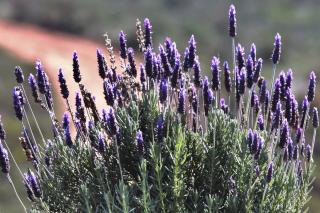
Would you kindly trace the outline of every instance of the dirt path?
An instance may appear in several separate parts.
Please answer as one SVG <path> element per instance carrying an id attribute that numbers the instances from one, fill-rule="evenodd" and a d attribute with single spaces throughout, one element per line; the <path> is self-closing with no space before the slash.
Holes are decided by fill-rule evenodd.
<path id="1" fill-rule="evenodd" d="M 75 49 L 78 53 L 83 82 L 87 88 L 95 94 L 102 94 L 102 80 L 98 75 L 96 56 L 96 49 L 99 48 L 106 52 L 105 47 L 101 44 L 84 38 L 62 33 L 50 32 L 35 26 L 0 20 L 0 48 L 4 49 L 23 60 L 30 63 L 34 63 L 36 59 L 40 59 L 44 67 L 50 78 L 50 80 L 54 87 L 55 93 L 59 92 L 59 85 L 57 79 L 57 74 L 60 67 L 63 69 L 70 91 L 70 99 L 73 104 L 74 96 L 74 91 L 78 91 L 78 87 L 73 83 L 72 72 L 72 54 Z M 62 100 L 59 95 L 60 100 L 56 100 L 56 106 L 60 112 L 65 110 Z M 105 107 L 105 102 L 102 95 L 97 95 L 97 102 L 100 107 Z M 100 41 L 104 41 L 102 37 Z"/>

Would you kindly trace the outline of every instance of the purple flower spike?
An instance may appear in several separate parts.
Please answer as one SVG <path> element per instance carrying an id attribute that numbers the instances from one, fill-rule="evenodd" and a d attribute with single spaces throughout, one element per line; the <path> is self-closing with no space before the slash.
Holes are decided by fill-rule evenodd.
<path id="1" fill-rule="evenodd" d="M 314 128 L 318 128 L 319 126 L 319 118 L 318 111 L 316 107 L 314 107 L 313 110 L 313 126 Z"/>
<path id="2" fill-rule="evenodd" d="M 306 112 L 307 114 L 307 109 L 309 105 L 308 99 L 306 95 L 305 97 L 302 104 L 302 114 L 301 119 L 300 128 L 304 128 L 306 126 L 304 126 L 306 122 L 305 119 L 307 119 L 308 114 L 307 116 Z"/>
<path id="3" fill-rule="evenodd" d="M 24 78 L 23 72 L 21 68 L 22 67 L 17 66 L 15 68 L 14 74 L 15 73 L 17 83 L 21 84 L 22 82 L 23 84 Z"/>
<path id="4" fill-rule="evenodd" d="M 144 22 L 145 32 L 145 38 L 144 36 L 145 44 L 145 48 L 149 48 L 148 47 L 152 48 L 152 26 L 148 18 L 145 18 Z"/>
<path id="5" fill-rule="evenodd" d="M 256 57 L 256 46 L 253 42 L 251 45 L 250 51 L 250 55 L 253 62 L 253 67 L 255 67 Z"/>
<path id="6" fill-rule="evenodd" d="M 65 138 L 66 144 L 68 147 L 72 147 L 73 144 L 70 132 L 70 129 L 68 125 L 67 128 L 64 129 Z M 81 128 L 80 125 L 79 128 Z M 79 120 L 78 121 L 79 123 Z"/>
<path id="7" fill-rule="evenodd" d="M 127 57 L 127 50 L 126 37 L 123 31 L 120 31 L 119 36 L 120 56 L 124 61 Z"/>
<path id="8" fill-rule="evenodd" d="M 316 81 L 316 77 L 314 72 L 312 71 L 310 75 L 309 81 L 308 94 L 308 100 L 310 104 L 314 99 L 315 95 Z"/>
<path id="9" fill-rule="evenodd" d="M 261 103 L 264 103 L 265 102 L 266 92 L 266 80 L 263 80 L 261 84 L 261 86 L 259 90 L 259 99 Z"/>
<path id="10" fill-rule="evenodd" d="M 130 66 L 129 70 L 129 74 L 134 77 L 138 76 L 137 75 L 137 70 L 135 61 L 134 56 L 134 52 L 133 48 L 128 48 L 128 56 L 129 68 Z"/>
<path id="11" fill-rule="evenodd" d="M 266 175 L 266 180 L 269 184 L 271 182 L 273 175 L 273 162 L 271 162 L 268 164 L 267 177 Z"/>
<path id="12" fill-rule="evenodd" d="M 78 55 L 76 51 L 74 51 L 73 54 L 73 76 L 76 83 L 80 83 L 81 79 L 81 77 L 79 63 Z"/>
<path id="13" fill-rule="evenodd" d="M 254 156 L 254 159 L 257 160 L 259 159 L 260 155 L 264 145 L 264 141 L 263 138 L 259 138 L 258 141 L 258 146 L 257 151 Z"/>
<path id="14" fill-rule="evenodd" d="M 291 121 L 292 111 L 293 95 L 291 94 L 291 90 L 286 90 L 285 107 L 285 118 L 289 121 Z"/>
<path id="15" fill-rule="evenodd" d="M 175 64 L 173 68 L 173 71 L 171 79 L 171 85 L 174 89 L 175 88 L 177 87 L 178 79 L 180 75 L 180 57 L 181 56 L 177 55 L 175 60 Z M 195 85 L 196 83 L 196 78 L 195 80 Z M 196 70 L 194 67 L 195 71 L 196 73 Z M 199 68 L 200 70 L 200 67 Z"/>
<path id="16" fill-rule="evenodd" d="M 218 58 L 214 56 L 212 59 L 211 65 L 212 75 L 212 88 L 215 92 L 216 91 L 220 89 L 220 70 L 219 66 L 220 62 Z"/>
<path id="17" fill-rule="evenodd" d="M 240 70 L 244 67 L 245 67 L 244 51 L 244 48 L 240 45 L 242 44 L 238 44 L 236 48 L 236 56 L 237 60 L 238 70 Z"/>
<path id="18" fill-rule="evenodd" d="M 33 74 L 30 73 L 29 78 L 28 76 L 28 81 L 32 94 L 33 97 L 35 102 L 38 103 L 42 102 L 41 101 L 41 100 L 39 96 L 37 83 Z"/>
<path id="19" fill-rule="evenodd" d="M 177 109 L 178 113 L 183 114 L 185 114 L 185 98 L 186 100 L 185 93 L 185 89 L 181 88 L 181 90 L 179 92 L 178 105 Z"/>
<path id="20" fill-rule="evenodd" d="M 278 102 L 276 107 L 276 111 L 275 111 L 273 120 L 272 125 L 272 130 L 275 130 L 279 128 L 281 117 L 281 104 L 282 103 Z"/>
<path id="21" fill-rule="evenodd" d="M 236 30 L 237 26 L 236 19 L 236 12 L 235 7 L 232 3 L 232 5 L 230 5 L 229 12 L 229 36 L 231 37 L 235 37 L 237 34 Z"/>
<path id="22" fill-rule="evenodd" d="M 106 149 L 106 145 L 104 135 L 101 131 L 98 136 L 98 148 L 100 153 L 105 153 Z"/>
<path id="23" fill-rule="evenodd" d="M 226 90 L 229 94 L 231 91 L 231 78 L 229 66 L 227 61 L 225 61 L 223 65 L 224 71 L 224 77 L 225 83 L 224 81 Z"/>
<path id="24" fill-rule="evenodd" d="M 104 94 L 106 102 L 109 106 L 113 106 L 115 101 L 114 90 L 114 88 L 112 84 L 107 80 L 105 80 L 104 83 L 103 88 L 104 86 Z"/>
<path id="25" fill-rule="evenodd" d="M 21 122 L 23 117 L 22 106 L 20 94 L 20 91 L 19 90 L 15 90 L 18 88 L 14 88 L 13 91 L 13 104 L 16 116 Z"/>
<path id="26" fill-rule="evenodd" d="M 98 66 L 99 76 L 103 79 L 107 78 L 106 77 L 106 74 L 108 69 L 104 56 L 99 48 L 98 50 L 97 48 L 97 58 Z"/>
<path id="27" fill-rule="evenodd" d="M 264 104 L 265 102 L 265 114 L 268 114 L 270 112 L 267 112 L 269 103 L 270 101 L 270 95 L 269 91 L 266 91 L 265 99 Z"/>
<path id="28" fill-rule="evenodd" d="M 201 85 L 201 70 L 200 63 L 198 57 L 196 57 L 194 63 L 193 67 L 194 71 L 194 83 L 197 88 L 199 88 Z"/>
<path id="29" fill-rule="evenodd" d="M 251 154 L 253 154 L 257 153 L 259 144 L 258 135 L 256 131 L 254 131 L 253 134 L 253 141 L 251 147 Z"/>
<path id="30" fill-rule="evenodd" d="M 36 62 L 36 73 L 37 81 L 40 93 L 43 94 L 45 94 L 47 89 L 46 86 L 45 73 L 42 66 L 41 62 L 38 59 Z"/>
<path id="31" fill-rule="evenodd" d="M 150 79 L 153 75 L 153 59 L 152 50 L 151 48 L 147 48 L 147 51 L 145 53 L 145 64 L 146 74 Z"/>
<path id="32" fill-rule="evenodd" d="M 280 91 L 281 85 L 279 79 L 277 79 L 274 86 L 274 90 L 271 107 L 272 112 L 275 112 L 278 101 L 279 103 L 280 97 Z"/>
<path id="33" fill-rule="evenodd" d="M 226 115 L 227 113 L 228 115 L 229 109 L 228 105 L 225 104 L 225 101 L 222 97 L 220 100 L 220 107 Z"/>
<path id="34" fill-rule="evenodd" d="M 163 69 L 164 69 L 165 75 L 166 77 L 170 77 L 172 73 L 170 72 L 172 72 L 171 69 L 168 59 L 167 55 L 162 45 L 160 45 L 159 48 L 161 60 Z"/>
<path id="35" fill-rule="evenodd" d="M 165 78 L 164 77 L 161 81 L 160 86 L 160 101 L 163 105 L 165 101 L 166 101 L 168 93 L 168 87 L 167 82 Z"/>
<path id="36" fill-rule="evenodd" d="M 109 131 L 108 131 L 112 137 L 113 136 L 116 135 L 117 131 L 117 122 L 115 116 L 114 111 L 112 107 L 110 107 L 109 112 L 106 114 L 106 112 L 102 112 L 105 113 L 106 115 L 106 123 L 107 127 Z"/>
<path id="37" fill-rule="evenodd" d="M 247 76 L 247 86 L 249 89 L 252 88 L 253 82 L 253 61 L 250 55 L 249 56 L 247 60 L 246 66 Z"/>
<path id="38" fill-rule="evenodd" d="M 292 107 L 291 111 L 292 113 L 290 122 L 290 126 L 296 128 L 298 127 L 299 112 L 298 111 L 298 103 L 294 97 L 293 95 L 292 98 Z"/>
<path id="39" fill-rule="evenodd" d="M 292 69 L 289 69 L 286 75 L 286 87 L 287 89 L 291 89 L 292 85 L 293 75 Z"/>
<path id="40" fill-rule="evenodd" d="M 175 62 L 176 58 L 177 57 L 179 56 L 180 58 L 180 55 L 177 49 L 176 44 L 177 43 L 173 42 L 170 48 L 170 55 L 169 62 L 172 68 L 173 67 L 175 66 Z"/>
<path id="41" fill-rule="evenodd" d="M 37 178 L 33 172 L 29 169 L 27 173 L 24 173 L 24 182 L 27 187 L 27 189 L 31 189 L 32 193 L 35 197 L 40 198 L 42 196 L 40 186 L 37 180 Z"/>
<path id="42" fill-rule="evenodd" d="M 283 161 L 286 162 L 288 161 L 288 148 L 286 147 L 284 148 Z"/>
<path id="43" fill-rule="evenodd" d="M 172 42 L 171 38 L 167 37 L 166 38 L 164 44 L 166 53 L 169 61 L 171 59 L 171 55 L 172 51 L 171 53 Z"/>
<path id="44" fill-rule="evenodd" d="M 245 68 L 241 69 L 241 70 L 239 74 L 239 84 L 238 91 L 239 89 L 239 94 L 242 95 L 245 93 L 246 81 L 246 75 Z"/>
<path id="45" fill-rule="evenodd" d="M 186 73 L 187 72 L 189 67 L 189 50 L 188 46 L 185 50 L 184 54 L 183 69 Z"/>
<path id="46" fill-rule="evenodd" d="M 142 155 L 144 150 L 144 143 L 143 138 L 142 131 L 138 130 L 136 137 L 137 145 L 138 149 L 140 154 Z"/>
<path id="47" fill-rule="evenodd" d="M 253 133 L 251 129 L 249 129 L 248 132 L 247 139 L 246 140 L 249 150 L 251 150 L 251 145 L 252 147 L 253 141 L 254 139 L 252 138 L 254 138 Z"/>
<path id="48" fill-rule="evenodd" d="M 69 91 L 67 86 L 66 81 L 62 72 L 62 71 L 61 67 L 59 70 L 58 79 L 60 84 L 60 88 L 61 94 L 64 99 L 67 99 L 69 96 Z"/>
<path id="49" fill-rule="evenodd" d="M 211 89 L 209 89 L 209 82 L 207 76 L 205 76 L 203 82 L 203 89 L 204 105 L 205 115 L 208 116 L 209 107 L 212 103 L 214 100 L 214 98 L 213 93 Z"/>
<path id="50" fill-rule="evenodd" d="M 261 72 L 262 68 L 263 61 L 260 57 L 257 62 L 255 67 L 255 71 L 253 75 L 253 82 L 256 83 L 258 82 Z"/>
<path id="51" fill-rule="evenodd" d="M 69 115 L 66 111 L 63 116 L 63 123 L 62 121 L 63 127 L 64 129 L 69 128 L 69 123 L 70 125 L 69 119 Z"/>
<path id="52" fill-rule="evenodd" d="M 140 80 L 141 84 L 144 84 L 146 81 L 145 69 L 144 65 L 140 63 Z"/>
<path id="53" fill-rule="evenodd" d="M 282 150 L 285 147 L 288 142 L 289 138 L 289 129 L 287 120 L 285 119 L 282 124 L 282 126 L 280 132 L 280 137 L 279 146 Z"/>
<path id="54" fill-rule="evenodd" d="M 286 77 L 284 72 L 282 70 L 279 75 L 280 87 L 280 97 L 283 102 L 285 99 L 287 89 L 286 88 Z"/>
<path id="55" fill-rule="evenodd" d="M 9 158 L 7 150 L 5 149 L 1 143 L 0 144 L 0 163 L 1 169 L 3 173 L 8 174 L 10 170 Z"/>
<path id="56" fill-rule="evenodd" d="M 311 146 L 308 144 L 306 147 L 306 158 L 308 162 L 310 162 L 311 156 Z"/>
<path id="57" fill-rule="evenodd" d="M 259 130 L 263 131 L 264 129 L 264 119 L 262 114 L 261 114 L 258 116 L 257 125 L 259 129 Z"/>
<path id="58" fill-rule="evenodd" d="M 281 51 L 281 37 L 279 33 L 277 33 L 275 37 L 274 47 L 272 56 L 272 60 L 273 64 L 275 64 L 279 63 Z"/>
<path id="59" fill-rule="evenodd" d="M 196 44 L 195 39 L 193 34 L 190 38 L 189 43 L 189 54 L 188 58 L 189 62 L 188 63 L 188 68 L 192 68 L 193 66 L 196 55 Z"/>

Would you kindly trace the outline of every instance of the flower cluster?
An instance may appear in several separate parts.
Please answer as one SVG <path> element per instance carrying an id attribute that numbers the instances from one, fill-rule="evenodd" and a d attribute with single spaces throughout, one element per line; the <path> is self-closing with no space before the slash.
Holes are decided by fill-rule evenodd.
<path id="1" fill-rule="evenodd" d="M 144 19 L 144 31 L 139 20 L 137 24 L 139 45 L 144 61 L 137 66 L 139 53 L 127 44 L 126 35 L 122 30 L 119 34 L 119 49 L 122 66 L 118 68 L 114 66 L 114 57 L 111 42 L 107 41 L 111 67 L 101 49 L 97 51 L 97 74 L 102 78 L 101 85 L 107 108 L 99 114 L 94 98 L 81 83 L 80 61 L 77 52 L 73 53 L 73 75 L 75 83 L 79 86 L 75 100 L 75 111 L 71 110 L 67 83 L 62 70 L 57 71 L 61 94 L 65 101 L 67 112 L 64 113 L 61 125 L 55 114 L 49 79 L 40 61 L 36 62 L 36 78 L 31 73 L 28 79 L 33 99 L 47 111 L 53 127 L 54 138 L 50 142 L 43 139 L 44 147 L 37 143 L 34 131 L 29 122 L 25 107 L 31 108 L 23 88 L 24 76 L 21 68 L 16 66 L 15 73 L 18 86 L 13 89 L 13 104 L 16 115 L 22 125 L 24 133 L 20 140 L 28 160 L 32 162 L 36 173 L 29 170 L 23 177 L 29 199 L 36 204 L 34 208 L 43 209 L 47 205 L 50 211 L 77 211 L 81 208 L 99 211 L 104 209 L 128 212 L 134 209 L 145 212 L 154 211 L 182 212 L 189 211 L 232 211 L 235 207 L 240 211 L 284 211 L 288 209 L 299 211 L 305 207 L 313 168 L 312 158 L 319 121 L 317 108 L 312 108 L 316 89 L 316 75 L 311 71 L 308 90 L 300 108 L 292 90 L 293 70 L 281 71 L 275 81 L 269 83 L 263 76 L 262 68 L 263 60 L 257 57 L 256 45 L 252 44 L 248 54 L 240 43 L 235 46 L 237 28 L 235 7 L 231 4 L 229 12 L 229 35 L 233 41 L 232 62 L 212 56 L 210 77 L 202 74 L 195 35 L 190 36 L 182 58 L 175 42 L 168 38 L 156 48 L 152 38 L 152 26 L 149 19 Z M 281 48 L 281 36 L 277 32 L 271 59 L 276 73 L 276 65 L 280 62 Z M 0 145 L 0 162 L 3 173 L 9 173 L 9 164 L 7 150 Z M 306 134 L 307 128 L 313 128 L 313 138 L 309 139 Z M 4 133 L 1 126 L 0 137 Z M 41 135 L 41 129 L 38 125 L 38 130 Z"/>

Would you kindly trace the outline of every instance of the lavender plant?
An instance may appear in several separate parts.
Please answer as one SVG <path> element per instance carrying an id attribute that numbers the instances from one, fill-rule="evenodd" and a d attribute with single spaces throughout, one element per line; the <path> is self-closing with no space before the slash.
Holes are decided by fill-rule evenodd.
<path id="1" fill-rule="evenodd" d="M 226 59 L 221 68 L 219 57 L 213 56 L 211 64 L 212 77 L 202 76 L 195 36 L 191 36 L 182 59 L 174 41 L 167 38 L 157 53 L 152 37 L 152 26 L 149 19 L 144 19 L 144 31 L 138 19 L 137 26 L 138 46 L 144 59 L 137 69 L 134 49 L 127 46 L 125 32 L 119 32 L 120 68 L 115 67 L 115 57 L 110 39 L 106 35 L 107 54 L 110 59 L 109 65 L 101 50 L 97 50 L 97 74 L 102 78 L 101 82 L 107 107 L 99 113 L 93 96 L 81 82 L 80 61 L 76 52 L 73 53 L 73 75 L 75 83 L 79 85 L 75 101 L 75 111 L 71 111 L 68 85 L 60 68 L 58 72 L 61 94 L 65 101 L 67 110 L 64 114 L 61 123 L 56 118 L 49 79 L 40 61 L 36 62 L 36 78 L 31 73 L 28 79 L 34 101 L 46 110 L 52 123 L 54 137 L 46 139 L 42 136 L 43 144 L 37 143 L 34 131 L 27 116 L 32 110 L 30 103 L 25 107 L 25 100 L 29 101 L 23 86 L 24 80 L 22 69 L 16 66 L 15 73 L 18 85 L 13 91 L 13 102 L 15 113 L 22 126 L 22 135 L 19 140 L 28 160 L 33 167 L 20 176 L 26 186 L 26 193 L 32 205 L 31 211 L 68 212 L 299 212 L 307 209 L 314 169 L 313 153 L 319 121 L 317 108 L 312 109 L 312 121 L 310 121 L 310 109 L 315 96 L 316 76 L 311 72 L 309 86 L 300 113 L 297 101 L 291 89 L 293 76 L 292 70 L 282 73 L 269 85 L 262 75 L 262 58 L 257 59 L 256 46 L 252 44 L 246 60 L 244 48 L 239 44 L 235 47 L 237 28 L 235 7 L 231 4 L 229 14 L 229 34 L 233 42 L 232 67 Z M 11 183 L 8 151 L 0 144 L 0 167 Z M 281 37 L 277 33 L 271 59 L 276 73 L 275 65 L 279 63 L 281 48 Z M 0 124 L 0 140 L 6 146 L 4 128 Z M 313 138 L 308 138 L 305 134 L 308 127 L 313 129 Z M 36 130 L 42 135 L 39 125 Z"/>

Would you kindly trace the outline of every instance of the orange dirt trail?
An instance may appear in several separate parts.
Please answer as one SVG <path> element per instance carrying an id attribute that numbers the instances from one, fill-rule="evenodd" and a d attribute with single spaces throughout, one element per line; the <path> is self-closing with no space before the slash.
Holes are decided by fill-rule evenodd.
<path id="1" fill-rule="evenodd" d="M 76 36 L 63 33 L 51 32 L 32 25 L 0 20 L 0 48 L 5 50 L 22 60 L 30 63 L 34 63 L 36 59 L 40 59 L 45 69 L 49 76 L 56 95 L 59 91 L 59 85 L 57 76 L 59 67 L 62 68 L 68 84 L 70 92 L 70 99 L 71 105 L 73 105 L 75 96 L 74 91 L 78 91 L 78 86 L 74 83 L 72 75 L 72 55 L 74 50 L 78 51 L 81 72 L 82 76 L 82 82 L 86 87 L 90 91 L 97 96 L 96 98 L 99 108 L 106 107 L 106 105 L 102 93 L 102 79 L 99 77 L 96 59 L 96 49 L 99 48 L 107 55 L 106 50 L 102 44 L 83 38 Z M 66 110 L 64 103 L 59 95 L 56 96 L 60 98 L 55 103 L 55 107 L 59 112 Z M 116 44 L 117 40 L 113 40 L 113 44 Z M 116 50 L 114 54 L 119 54 Z M 33 69 L 31 72 L 35 72 Z M 103 36 L 101 40 L 103 41 Z"/>

